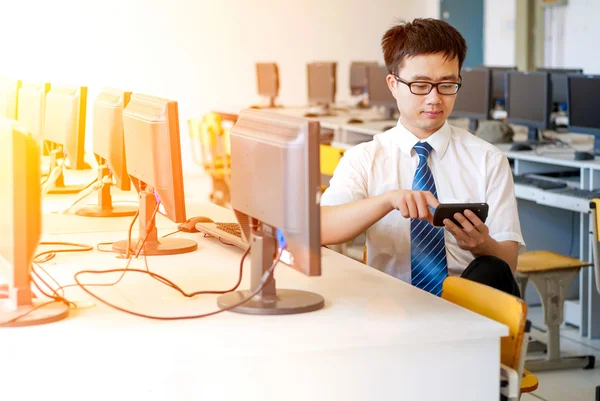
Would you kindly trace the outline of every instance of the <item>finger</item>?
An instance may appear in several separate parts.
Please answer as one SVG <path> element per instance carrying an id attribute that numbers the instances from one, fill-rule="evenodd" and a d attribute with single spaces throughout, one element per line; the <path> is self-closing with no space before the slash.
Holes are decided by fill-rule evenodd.
<path id="1" fill-rule="evenodd" d="M 463 215 L 470 220 L 470 221 L 473 225 L 478 231 L 483 232 L 485 225 L 481 219 L 474 213 L 470 210 L 466 210 Z"/>
<path id="2" fill-rule="evenodd" d="M 406 201 L 409 213 L 411 219 L 417 219 L 419 216 L 417 205 L 415 201 L 414 196 L 407 196 Z"/>
<path id="3" fill-rule="evenodd" d="M 420 219 L 427 219 L 431 214 L 424 195 L 420 193 L 419 192 L 419 196 L 418 196 L 416 205 L 418 210 L 419 218 Z"/>
<path id="4" fill-rule="evenodd" d="M 434 207 L 436 209 L 440 202 L 437 199 L 431 192 L 427 191 L 422 193 L 424 193 L 428 205 Z"/>
<path id="5" fill-rule="evenodd" d="M 475 230 L 472 224 L 471 223 L 463 214 L 459 213 L 455 213 L 453 217 L 454 217 L 455 220 L 459 222 L 463 229 L 468 233 L 473 232 L 471 231 Z"/>
<path id="6" fill-rule="evenodd" d="M 399 210 L 401 214 L 404 218 L 408 218 L 409 216 L 409 210 L 406 204 L 406 200 L 403 198 L 402 198 L 399 203 Z"/>
<path id="7" fill-rule="evenodd" d="M 468 235 L 464 232 L 462 228 L 458 226 L 453 222 L 449 219 L 444 219 L 443 222 L 444 226 L 457 240 L 458 241 L 462 241 L 464 242 L 468 240 Z"/>

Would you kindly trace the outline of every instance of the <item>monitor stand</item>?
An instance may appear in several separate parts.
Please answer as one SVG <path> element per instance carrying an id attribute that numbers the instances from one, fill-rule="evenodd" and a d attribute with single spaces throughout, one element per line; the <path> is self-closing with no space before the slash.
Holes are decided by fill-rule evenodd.
<path id="1" fill-rule="evenodd" d="M 249 300 L 230 310 L 239 313 L 261 315 L 274 315 L 295 314 L 309 312 L 323 308 L 324 300 L 321 295 L 306 291 L 287 289 L 276 289 L 276 280 L 272 275 L 260 292 Z M 261 228 L 253 230 L 251 238 L 251 277 L 250 290 L 242 290 L 228 293 L 217 298 L 218 306 L 222 309 L 229 308 L 245 300 L 261 286 L 264 274 L 269 270 L 274 261 L 274 256 L 277 249 L 277 242 L 274 228 L 263 224 Z"/>
<path id="2" fill-rule="evenodd" d="M 473 134 L 475 134 L 477 131 L 479 124 L 479 120 L 477 119 L 469 119 L 469 126 L 468 130 Z"/>
<path id="3" fill-rule="evenodd" d="M 14 289 L 11 290 L 6 286 L 8 296 L 0 296 L 0 324 L 4 327 L 20 327 L 37 325 L 55 322 L 66 318 L 69 314 L 69 306 L 61 302 L 53 302 L 49 300 L 37 300 L 33 301 L 34 295 L 32 291 L 21 291 Z M 11 322 L 10 321 L 15 318 L 19 318 Z"/>
<path id="4" fill-rule="evenodd" d="M 146 237 L 146 242 L 139 255 L 153 256 L 181 254 L 195 251 L 198 245 L 195 241 L 183 238 L 158 238 L 155 220 L 152 216 L 157 203 L 154 193 L 144 190 L 139 193 L 139 237 L 135 239 L 131 239 L 130 246 L 135 247 L 138 245 L 138 239 L 142 240 Z M 123 254 L 127 254 L 127 240 L 123 240 L 113 243 L 112 248 L 113 252 Z M 135 253 L 138 249 L 130 249 L 129 254 Z"/>
<path id="5" fill-rule="evenodd" d="M 277 105 L 276 102 L 276 96 L 272 96 L 268 97 L 268 105 L 252 105 L 251 108 L 258 109 L 268 109 L 279 108 L 283 108 L 283 106 L 281 105 Z"/>
<path id="6" fill-rule="evenodd" d="M 112 203 L 112 198 L 110 190 L 113 184 L 107 183 L 108 184 L 103 184 L 98 192 L 98 204 L 84 207 L 76 211 L 75 214 L 86 217 L 121 217 L 134 216 L 138 209 L 136 206 L 114 205 Z M 111 173 L 106 165 L 100 165 L 98 168 L 98 180 L 101 182 Z"/>
<path id="7" fill-rule="evenodd" d="M 45 193 L 50 194 L 77 194 L 86 188 L 86 185 L 72 185 L 66 186 L 64 182 L 64 172 L 65 168 L 64 165 L 58 166 L 58 161 L 60 150 L 51 150 L 49 173 L 48 181 L 43 186 L 50 189 Z M 57 173 L 54 173 L 55 169 Z"/>

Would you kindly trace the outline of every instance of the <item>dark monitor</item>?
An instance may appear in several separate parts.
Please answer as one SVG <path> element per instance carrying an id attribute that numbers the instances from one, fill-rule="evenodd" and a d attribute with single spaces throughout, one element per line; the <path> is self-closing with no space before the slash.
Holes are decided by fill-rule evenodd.
<path id="1" fill-rule="evenodd" d="M 552 87 L 552 93 L 553 111 L 566 110 L 568 101 L 568 85 L 567 74 L 582 74 L 584 69 L 574 68 L 570 69 L 550 68 L 537 68 L 536 71 L 551 73 Z"/>
<path id="2" fill-rule="evenodd" d="M 181 156 L 178 106 L 177 102 L 141 94 L 133 94 L 123 113 L 123 123 L 127 169 L 130 176 L 139 195 L 139 240 L 147 239 L 140 254 L 153 255 L 167 255 L 191 252 L 197 249 L 197 243 L 183 238 L 164 238 L 158 239 L 153 217 L 158 211 L 175 223 L 186 222 L 185 198 Z M 113 251 L 123 254 L 136 250 L 127 248 L 128 240 L 115 242 L 112 247 Z M 132 240 L 130 245 L 136 247 L 138 240 Z"/>
<path id="3" fill-rule="evenodd" d="M 466 118 L 470 119 L 470 131 L 474 133 L 477 129 L 477 124 L 478 120 L 487 120 L 491 109 L 491 97 L 492 75 L 490 69 L 480 68 L 471 69 L 466 68 L 461 71 L 462 85 L 457 95 L 451 117 L 460 118 Z"/>
<path id="4" fill-rule="evenodd" d="M 591 134 L 595 136 L 594 145 L 594 149 L 596 153 L 600 152 L 600 114 L 597 107 L 600 103 L 600 75 L 568 75 L 568 101 L 569 131 L 587 134 Z"/>
<path id="5" fill-rule="evenodd" d="M 259 95 L 269 99 L 269 107 L 275 107 L 275 100 L 279 94 L 279 73 L 277 63 L 256 63 L 257 89 Z"/>
<path id="6" fill-rule="evenodd" d="M 320 148 L 319 144 L 320 128 L 318 121 L 288 116 L 262 110 L 243 110 L 231 133 L 231 193 L 232 207 L 245 237 L 251 240 L 251 279 L 250 290 L 232 292 L 220 297 L 217 302 L 221 308 L 228 308 L 239 303 L 260 289 L 266 271 L 271 270 L 278 245 L 277 228 L 281 231 L 288 249 L 293 256 L 293 268 L 308 276 L 319 276 L 321 272 L 320 206 Z M 320 295 L 298 290 L 276 289 L 275 280 L 271 279 L 256 296 L 233 310 L 237 312 L 255 314 L 283 314 L 309 312 L 323 307 L 324 301 Z"/>
<path id="7" fill-rule="evenodd" d="M 368 83 L 369 103 L 371 106 L 384 107 L 384 119 L 388 120 L 392 119 L 394 114 L 397 110 L 397 103 L 387 84 L 387 77 L 389 73 L 386 67 L 382 65 L 378 65 L 377 67 L 370 67 L 368 70 Z"/>
<path id="8" fill-rule="evenodd" d="M 66 164 L 73 170 L 82 170 L 86 168 L 84 161 L 87 97 L 87 87 L 67 86 L 59 86 L 53 85 L 50 91 L 46 94 L 43 133 L 44 142 L 50 145 L 51 152 L 50 177 L 45 185 L 49 193 L 78 193 L 85 187 L 81 186 L 64 185 L 64 173 Z M 58 164 L 61 159 L 63 164 Z"/>
<path id="9" fill-rule="evenodd" d="M 335 103 L 336 89 L 336 76 L 337 62 L 313 62 L 307 64 L 308 94 L 309 104 L 322 106 L 327 110 L 329 110 L 330 106 Z"/>
<path id="10" fill-rule="evenodd" d="M 358 61 L 352 61 L 350 68 L 350 91 L 352 96 L 357 96 L 362 95 L 368 92 L 368 69 L 371 67 L 376 67 L 378 62 Z"/>
<path id="11" fill-rule="evenodd" d="M 33 258 L 40 240 L 42 213 L 40 185 L 40 151 L 37 143 L 16 121 L 0 117 L 0 189 L 0 209 L 4 215 L 0 219 L 0 229 L 2 233 L 0 244 L 0 275 L 8 284 L 0 287 L 0 326 L 26 326 L 54 322 L 67 317 L 69 313 L 69 306 L 61 302 L 51 302 L 44 306 L 47 301 L 35 301 L 33 296 L 31 273 L 33 266 Z"/>
<path id="12" fill-rule="evenodd" d="M 129 191 L 131 187 L 131 181 L 128 175 L 125 150 L 123 123 L 123 112 L 131 97 L 131 92 L 110 88 L 104 88 L 94 101 L 93 118 L 93 151 L 98 162 L 98 179 L 102 184 L 98 192 L 98 204 L 84 207 L 78 210 L 76 214 L 89 217 L 122 217 L 135 215 L 138 207 L 126 205 L 113 205 L 111 193 L 111 188 L 113 184 L 122 191 Z"/>
<path id="13" fill-rule="evenodd" d="M 543 72 L 518 72 L 514 71 L 506 74 L 506 99 L 507 123 L 522 125 L 529 127 L 528 141 L 538 141 L 538 129 L 548 129 L 550 126 L 550 118 L 552 86 L 549 73 Z"/>
<path id="14" fill-rule="evenodd" d="M 2 77 L 0 77 L 0 117 L 5 117 L 13 120 L 17 120 L 18 93 L 22 83 L 20 80 Z"/>
<path id="15" fill-rule="evenodd" d="M 482 67 L 490 69 L 492 74 L 492 109 L 496 104 L 501 105 L 506 104 L 505 93 L 505 76 L 507 72 L 512 71 L 517 71 L 517 66 L 487 66 L 483 65 Z"/>

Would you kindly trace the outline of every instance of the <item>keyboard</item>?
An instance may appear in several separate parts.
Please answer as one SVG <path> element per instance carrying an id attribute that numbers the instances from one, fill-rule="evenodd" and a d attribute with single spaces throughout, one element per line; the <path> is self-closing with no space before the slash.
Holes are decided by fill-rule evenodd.
<path id="1" fill-rule="evenodd" d="M 235 236 L 239 238 L 242 238 L 240 225 L 237 223 L 225 223 L 217 222 L 216 224 L 216 228 L 223 231 L 227 233 Z"/>
<path id="2" fill-rule="evenodd" d="M 516 175 L 513 177 L 515 185 L 516 184 L 530 186 L 540 189 L 544 190 L 553 189 L 568 189 L 566 182 L 552 181 L 541 179 L 520 175 Z"/>
<path id="3" fill-rule="evenodd" d="M 600 190 L 586 190 L 567 187 L 569 188 L 563 188 L 553 192 L 555 193 L 568 196 L 571 196 L 583 199 L 588 199 L 590 200 L 596 198 L 600 198 Z"/>

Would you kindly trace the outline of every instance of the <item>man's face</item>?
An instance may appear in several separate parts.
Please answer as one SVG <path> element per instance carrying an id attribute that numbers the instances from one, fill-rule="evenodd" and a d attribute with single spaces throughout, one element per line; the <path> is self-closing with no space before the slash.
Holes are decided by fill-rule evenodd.
<path id="1" fill-rule="evenodd" d="M 403 125 L 418 137 L 422 139 L 430 135 L 439 129 L 450 115 L 457 95 L 441 95 L 434 87 L 427 95 L 418 95 L 411 93 L 409 86 L 399 81 L 392 75 L 388 75 L 387 82 L 389 87 L 397 101 L 398 108 L 401 115 L 400 119 Z M 398 77 L 406 82 L 422 81 L 434 83 L 445 82 L 459 82 L 459 65 L 457 57 L 447 61 L 443 53 L 437 53 L 428 55 L 421 55 L 404 59 L 404 63 L 397 73 Z M 414 92 L 423 86 L 416 84 L 412 87 Z"/>

